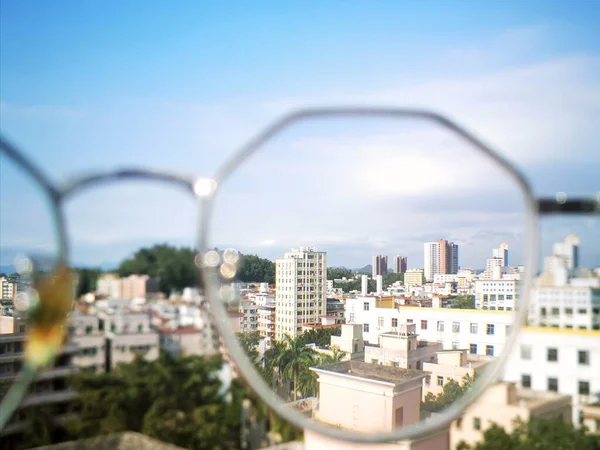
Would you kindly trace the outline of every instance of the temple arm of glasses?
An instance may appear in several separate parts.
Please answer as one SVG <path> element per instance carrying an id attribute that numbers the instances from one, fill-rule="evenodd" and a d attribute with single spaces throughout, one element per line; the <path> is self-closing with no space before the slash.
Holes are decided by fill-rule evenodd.
<path id="1" fill-rule="evenodd" d="M 590 198 L 575 198 L 571 199 L 549 198 L 541 198 L 537 200 L 538 206 L 538 212 L 541 214 L 600 214 L 600 198 L 596 199 Z"/>

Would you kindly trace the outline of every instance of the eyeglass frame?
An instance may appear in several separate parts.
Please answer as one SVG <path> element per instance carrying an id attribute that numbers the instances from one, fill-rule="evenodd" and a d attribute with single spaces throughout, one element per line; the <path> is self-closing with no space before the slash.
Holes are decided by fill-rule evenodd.
<path id="1" fill-rule="evenodd" d="M 233 174 L 235 170 L 282 130 L 289 126 L 309 119 L 322 118 L 364 118 L 420 119 L 440 126 L 460 137 L 467 143 L 499 165 L 512 176 L 524 195 L 526 210 L 526 223 L 525 232 L 528 244 L 525 253 L 525 268 L 532 267 L 539 261 L 537 255 L 539 243 L 538 216 L 553 214 L 600 214 L 600 192 L 596 199 L 586 198 L 536 198 L 526 178 L 513 164 L 454 121 L 438 113 L 426 110 L 403 108 L 335 107 L 304 109 L 287 114 L 269 126 L 249 141 L 217 171 L 213 178 L 214 190 L 201 196 L 194 188 L 199 181 L 206 181 L 206 177 L 195 177 L 177 173 L 141 168 L 134 168 L 93 173 L 78 178 L 58 187 L 13 145 L 0 135 L 0 150 L 4 152 L 35 179 L 46 192 L 50 198 L 58 233 L 58 262 L 67 264 L 69 252 L 68 232 L 64 218 L 63 203 L 78 191 L 111 181 L 138 180 L 168 183 L 182 188 L 199 200 L 199 227 L 197 231 L 200 255 L 210 251 L 209 240 L 213 206 L 222 183 Z M 515 346 L 520 330 L 526 324 L 529 302 L 529 294 L 533 280 L 533 270 L 527 270 L 525 274 L 523 302 L 517 313 L 503 352 L 489 364 L 468 392 L 441 414 L 430 420 L 391 432 L 372 434 L 359 433 L 349 430 L 342 430 L 307 419 L 287 408 L 266 385 L 243 351 L 229 325 L 227 311 L 219 296 L 216 267 L 201 267 L 200 273 L 216 325 L 233 359 L 251 387 L 269 407 L 293 425 L 336 439 L 360 443 L 378 443 L 418 438 L 447 426 L 453 421 L 498 378 L 510 352 Z M 10 389 L 17 385 L 22 395 L 34 376 L 18 378 Z M 9 418 L 21 402 L 17 402 L 8 415 Z M 7 395 L 0 405 L 4 406 Z M 4 424 L 0 423 L 0 431 Z"/>

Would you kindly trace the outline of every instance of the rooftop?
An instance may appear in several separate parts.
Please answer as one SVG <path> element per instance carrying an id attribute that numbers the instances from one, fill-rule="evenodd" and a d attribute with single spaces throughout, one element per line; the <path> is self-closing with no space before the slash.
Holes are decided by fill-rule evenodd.
<path id="1" fill-rule="evenodd" d="M 403 383 L 410 380 L 423 378 L 427 375 L 421 371 L 400 368 L 351 360 L 338 363 L 334 363 L 312 368 L 318 371 L 328 372 L 349 375 L 357 378 L 361 378 L 390 383 Z"/>
<path id="2" fill-rule="evenodd" d="M 173 329 L 165 328 L 160 329 L 160 332 L 164 334 L 191 334 L 200 333 L 201 331 L 200 329 L 193 327 L 181 327 Z"/>

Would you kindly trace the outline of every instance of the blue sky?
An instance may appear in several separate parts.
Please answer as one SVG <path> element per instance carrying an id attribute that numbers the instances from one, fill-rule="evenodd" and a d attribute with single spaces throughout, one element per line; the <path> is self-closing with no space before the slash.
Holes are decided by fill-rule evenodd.
<path id="1" fill-rule="evenodd" d="M 597 126 L 600 118 L 600 41 L 597 25 L 600 21 L 600 3 L 591 1 L 439 2 L 253 2 L 251 8 L 204 2 L 78 2 L 3 1 L 0 17 L 0 129 L 58 181 L 85 170 L 139 165 L 210 175 L 248 138 L 283 113 L 302 106 L 358 104 L 429 107 L 449 114 L 509 157 L 530 177 L 536 192 L 548 195 L 563 191 L 573 194 L 592 194 L 600 189 L 596 169 L 600 163 Z M 132 211 L 99 194 L 93 202 L 83 197 L 69 206 L 69 223 L 74 243 L 74 261 L 89 264 L 117 261 L 137 246 L 160 237 L 177 243 L 189 240 L 190 230 L 173 231 L 190 213 L 169 212 L 169 220 L 152 212 L 156 202 L 130 200 L 142 210 L 129 222 L 121 213 Z M 367 264 L 378 246 L 369 244 L 353 252 L 342 250 L 330 257 L 334 263 L 358 267 Z M 465 265 L 477 265 L 498 244 L 499 235 L 482 244 L 480 252 L 464 253 Z M 550 225 L 544 230 L 550 241 L 563 236 Z M 409 251 L 409 266 L 418 267 L 418 251 Z M 597 230 L 586 227 L 589 238 L 599 248 Z M 405 253 L 401 244 L 381 251 L 390 254 Z M 263 252 L 272 258 L 284 249 L 275 246 Z M 361 234 L 370 234 L 369 223 L 358 224 Z M 591 255 L 590 263 L 600 263 L 600 255 Z M 439 232 L 452 236 L 452 231 L 441 227 Z"/>

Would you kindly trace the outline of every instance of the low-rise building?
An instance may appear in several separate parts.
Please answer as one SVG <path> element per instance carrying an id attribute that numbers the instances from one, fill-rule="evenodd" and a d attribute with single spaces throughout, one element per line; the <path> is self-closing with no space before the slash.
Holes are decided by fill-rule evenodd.
<path id="1" fill-rule="evenodd" d="M 43 406 L 51 413 L 53 418 L 57 423 L 66 418 L 72 402 L 78 394 L 68 385 L 68 380 L 78 369 L 72 366 L 72 357 L 77 351 L 77 346 L 71 343 L 66 343 L 62 348 L 52 367 L 39 372 L 29 387 L 28 391 L 11 420 L 0 432 L 0 441 L 4 448 L 16 448 L 21 440 L 21 435 L 29 424 L 25 412 L 30 406 Z M 21 319 L 10 317 L 2 317 L 3 322 L 13 321 L 13 332 L 0 334 L 0 384 L 11 384 L 19 373 L 22 367 L 26 335 L 26 326 Z"/>
<path id="2" fill-rule="evenodd" d="M 595 402 L 600 392 L 600 330 L 562 329 L 546 327 L 526 327 L 520 331 L 517 345 L 510 355 L 505 366 L 503 380 L 517 383 L 520 388 L 554 392 L 573 397 L 573 422 L 578 423 L 582 405 Z"/>
<path id="3" fill-rule="evenodd" d="M 379 341 L 378 345 L 365 345 L 365 362 L 409 369 L 422 370 L 424 362 L 435 362 L 436 353 L 442 349 L 442 344 L 438 343 L 431 343 L 424 341 L 419 341 L 417 336 L 415 324 L 402 324 L 397 327 L 396 331 L 390 332 L 385 332 L 379 335 Z"/>
<path id="4" fill-rule="evenodd" d="M 420 421 L 420 405 L 422 393 L 422 380 L 424 376 L 422 372 L 366 363 L 357 361 L 347 361 L 311 368 L 318 376 L 319 397 L 312 409 L 313 418 L 336 427 L 366 433 L 390 432 L 399 428 L 416 424 Z M 448 449 L 449 443 L 448 428 L 419 439 L 384 444 L 380 447 L 400 450 L 433 449 Z M 354 449 L 371 448 L 368 446 L 335 440 L 314 433 L 305 429 L 305 448 L 330 450 L 341 449 Z"/>
<path id="5" fill-rule="evenodd" d="M 359 297 L 346 300 L 346 323 L 358 323 L 363 325 L 363 336 L 366 342 L 373 344 L 379 344 L 379 335 L 383 333 L 393 331 L 404 323 L 416 325 L 416 330 L 419 340 L 442 343 L 444 350 L 457 349 L 468 349 L 470 353 L 491 356 L 499 355 L 503 348 L 514 319 L 514 313 L 509 311 L 497 311 L 470 309 L 437 308 L 406 306 L 398 306 L 393 302 L 386 302 L 374 297 Z"/>
<path id="6" fill-rule="evenodd" d="M 78 350 L 77 354 L 73 356 L 73 365 L 81 369 L 96 372 L 103 372 L 106 368 L 105 349 L 106 341 L 104 331 L 100 330 L 99 323 L 99 318 L 95 315 L 82 313 L 78 311 L 74 311 L 69 318 L 69 334 L 71 342 L 78 346 Z"/>
<path id="7" fill-rule="evenodd" d="M 452 424 L 450 434 L 450 448 L 455 449 L 460 442 L 464 441 L 469 444 L 473 444 L 482 440 L 484 431 L 493 423 L 500 425 L 509 433 L 513 428 L 513 421 L 517 418 L 527 421 L 532 418 L 544 418 L 560 416 L 565 421 L 571 421 L 571 400 L 569 396 L 553 393 L 528 390 L 518 390 L 514 383 L 499 383 L 490 387 L 472 404 L 468 407 L 463 416 Z"/>
<path id="8" fill-rule="evenodd" d="M 476 376 L 485 366 L 485 364 L 492 358 L 484 356 L 468 354 L 467 350 L 448 350 L 436 352 L 435 361 L 423 363 L 422 370 L 428 374 L 424 381 L 424 386 L 423 393 L 424 397 L 429 393 L 436 395 L 442 393 L 444 386 L 450 381 L 454 381 L 462 385 L 467 379 L 474 380 Z"/>
<path id="9" fill-rule="evenodd" d="M 497 279 L 485 279 L 475 281 L 475 306 L 477 309 L 505 311 L 513 311 L 519 300 L 518 287 L 519 280 Z"/>
<path id="10" fill-rule="evenodd" d="M 129 363 L 133 361 L 137 355 L 141 355 L 145 359 L 149 361 L 157 359 L 159 355 L 159 338 L 158 333 L 150 329 L 150 322 L 149 315 L 145 313 L 118 310 L 116 311 L 107 311 L 99 313 L 99 328 L 104 331 L 106 338 L 106 370 L 109 371 L 121 363 Z"/>
<path id="11" fill-rule="evenodd" d="M 407 286 L 421 286 L 425 283 L 424 271 L 421 269 L 408 269 L 404 274 L 404 284 Z"/>
<path id="12" fill-rule="evenodd" d="M 193 355 L 202 356 L 211 356 L 217 353 L 212 338 L 210 329 L 204 330 L 193 327 L 181 327 L 173 329 L 167 328 L 159 329 L 159 337 L 160 347 L 174 356 L 189 356 Z"/>

